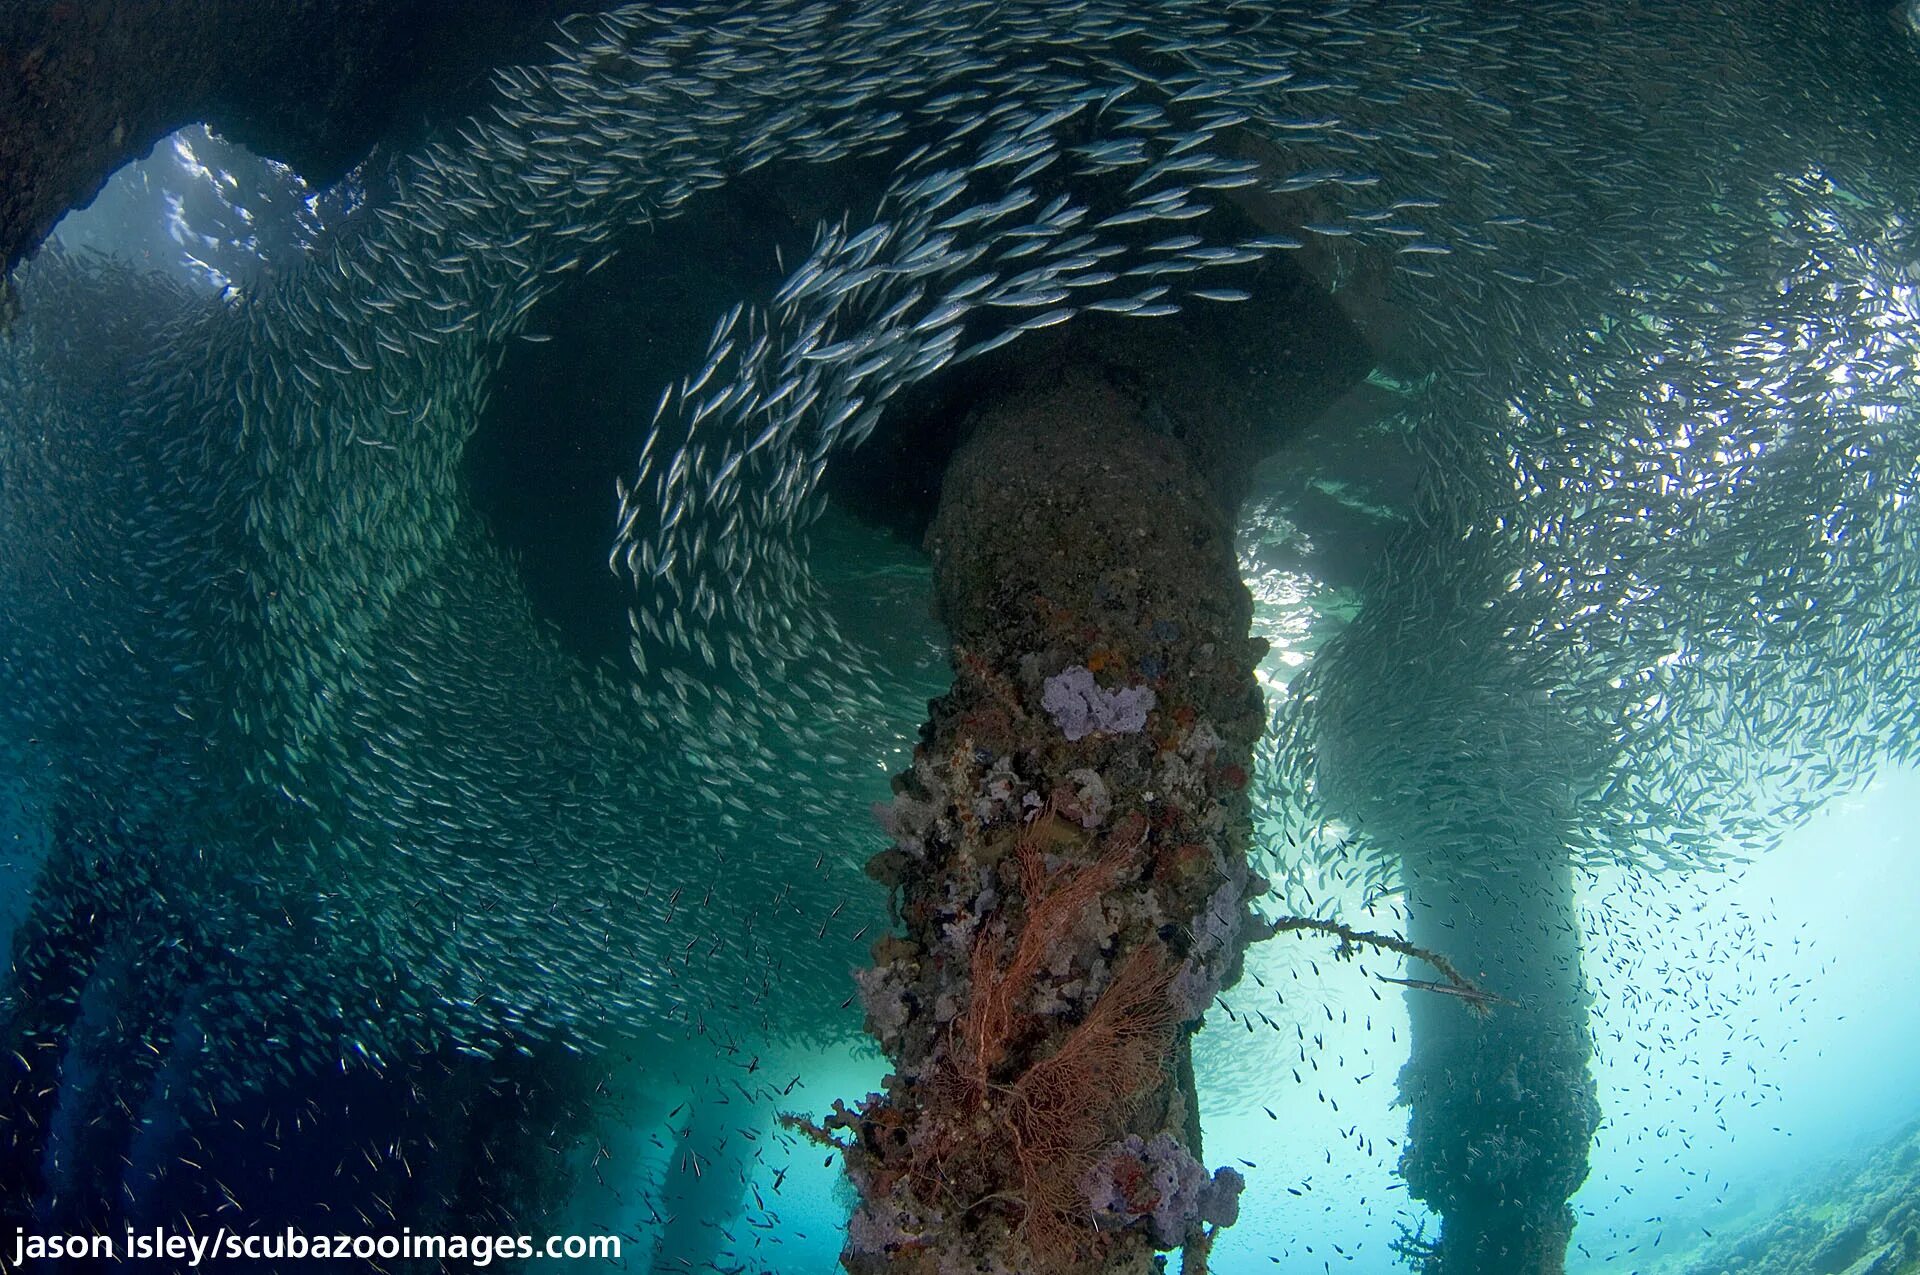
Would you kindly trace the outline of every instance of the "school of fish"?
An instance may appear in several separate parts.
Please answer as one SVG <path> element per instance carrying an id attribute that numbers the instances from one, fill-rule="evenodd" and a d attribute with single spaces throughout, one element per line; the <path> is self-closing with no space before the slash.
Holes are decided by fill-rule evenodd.
<path id="1" fill-rule="evenodd" d="M 1391 318 L 1369 333 L 1414 386 L 1392 418 L 1425 459 L 1421 489 L 1351 623 L 1276 702 L 1259 778 L 1265 867 L 1284 889 L 1306 863 L 1386 892 L 1398 849 L 1414 838 L 1475 853 L 1549 820 L 1577 862 L 1701 866 L 1756 850 L 1889 756 L 1913 756 L 1920 673 L 1915 262 L 1904 91 L 1920 77 L 1882 18 L 1738 0 L 1646 10 L 1587 4 L 968 0 L 936 6 L 767 0 L 634 6 L 564 23 L 547 64 L 498 71 L 492 109 L 398 162 L 390 187 L 288 266 L 217 301 L 84 255 L 47 252 L 19 273 L 24 314 L 0 348 L 1 758 L 60 820 L 69 861 L 35 901 L 48 920 L 91 906 L 133 952 L 193 948 L 198 1085 L 215 1098 L 447 1038 L 482 1058 L 538 1040 L 673 1039 L 731 1051 L 745 1039 L 853 1035 L 849 977 L 885 914 L 859 869 L 877 838 L 860 813 L 907 752 L 927 695 L 830 618 L 807 558 L 827 467 L 871 437 L 897 394 L 947 367 L 1091 312 L 1153 320 L 1246 299 L 1235 270 L 1290 253 L 1340 298 L 1365 283 Z M 703 193 L 763 167 L 886 158 L 889 185 L 818 231 L 771 298 L 713 314 L 705 359 L 633 411 L 646 439 L 607 499 L 607 566 L 631 587 L 628 666 L 585 665 L 556 642 L 466 495 L 460 463 L 503 357 L 536 308 L 609 260 L 624 234 L 697 210 Z M 25 953 L 12 988 L 93 978 L 52 938 Z M 1254 236 L 1216 231 L 1227 202 L 1286 220 Z"/>

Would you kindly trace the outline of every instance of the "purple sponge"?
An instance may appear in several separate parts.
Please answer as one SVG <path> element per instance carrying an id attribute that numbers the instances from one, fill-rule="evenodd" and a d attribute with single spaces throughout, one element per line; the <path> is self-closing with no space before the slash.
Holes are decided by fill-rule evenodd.
<path id="1" fill-rule="evenodd" d="M 1171 1248 L 1183 1242 L 1191 1225 L 1203 1223 L 1226 1227 L 1238 1219 L 1238 1199 L 1245 1179 L 1234 1169 L 1224 1168 L 1210 1176 L 1173 1135 L 1163 1131 L 1148 1142 L 1135 1133 L 1112 1144 L 1079 1183 L 1097 1224 L 1123 1226 L 1147 1219 L 1158 1247 Z"/>
<path id="2" fill-rule="evenodd" d="M 1115 691 L 1104 690 L 1096 684 L 1092 670 L 1075 664 L 1044 682 L 1042 705 L 1070 742 L 1096 731 L 1114 734 L 1134 733 L 1144 728 L 1147 714 L 1155 705 L 1155 694 L 1149 687 L 1130 687 Z"/>

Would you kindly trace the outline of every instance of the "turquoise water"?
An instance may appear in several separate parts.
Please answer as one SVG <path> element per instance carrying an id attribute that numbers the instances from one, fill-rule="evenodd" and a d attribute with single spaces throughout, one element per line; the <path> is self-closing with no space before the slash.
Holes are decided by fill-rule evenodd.
<path id="1" fill-rule="evenodd" d="M 1903 988 L 1920 940 L 1911 923 L 1918 897 L 1910 868 L 1920 776 L 1900 770 L 1815 818 L 1764 861 L 1711 880 L 1626 900 L 1627 881 L 1604 875 L 1583 892 L 1603 1126 L 1594 1146 L 1591 1176 L 1579 1194 L 1570 1271 L 1685 1271 L 1711 1247 L 1771 1218 L 1835 1165 L 1856 1162 L 1920 1113 L 1908 1066 L 1920 1047 L 1920 1016 Z M 1405 1114 L 1391 1110 L 1394 1074 L 1406 1057 L 1407 1017 L 1392 1000 L 1382 1005 L 1351 973 L 1308 982 L 1308 1032 L 1325 1031 L 1320 1070 L 1293 1082 L 1294 1055 L 1268 1059 L 1257 1097 L 1281 1118 L 1272 1121 L 1241 1087 L 1210 1110 L 1205 1135 L 1211 1157 L 1252 1160 L 1247 1217 L 1215 1250 L 1219 1270 L 1296 1269 L 1388 1270 L 1396 1222 L 1416 1219 L 1393 1172 Z M 1274 946 L 1249 967 L 1283 987 L 1316 953 Z M 1202 1042 L 1220 1033 L 1219 1051 L 1260 1048 L 1230 1024 L 1210 1024 Z M 1321 1004 L 1353 1019 L 1339 1031 L 1326 1024 Z M 1253 1003 L 1244 984 L 1228 1003 Z"/>

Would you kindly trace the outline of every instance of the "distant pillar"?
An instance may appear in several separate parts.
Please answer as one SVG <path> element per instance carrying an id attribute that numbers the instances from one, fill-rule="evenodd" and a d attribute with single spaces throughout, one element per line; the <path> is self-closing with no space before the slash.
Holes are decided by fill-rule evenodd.
<path id="1" fill-rule="evenodd" d="M 1464 972 L 1481 987 L 1512 1002 L 1481 1016 L 1451 997 L 1410 992 L 1411 1057 L 1399 1076 L 1400 1095 L 1412 1113 L 1400 1168 L 1410 1191 L 1443 1219 L 1439 1244 L 1425 1275 L 1560 1275 L 1575 1220 L 1568 1201 L 1587 1177 L 1589 1146 L 1599 1122 L 1577 908 L 1565 850 L 1556 844 L 1540 858 L 1467 874 L 1441 857 L 1405 857 L 1412 942 L 1461 955 Z"/>
<path id="2" fill-rule="evenodd" d="M 37 880 L 30 910 L 13 934 L 9 968 L 0 1000 L 0 1225 L 31 1230 L 51 1177 L 47 1154 L 54 1143 L 64 1061 L 82 1018 L 82 996 L 112 946 L 123 919 L 103 905 L 102 897 L 112 898 L 114 859 L 104 852 L 97 836 L 79 832 L 63 816 L 53 834 L 53 846 Z"/>
<path id="3" fill-rule="evenodd" d="M 1383 852 L 1398 854 L 1411 943 L 1449 958 L 1460 974 L 1496 1000 L 1482 1004 L 1419 987 L 1406 992 L 1411 1038 L 1398 1089 L 1411 1120 L 1399 1167 L 1410 1194 L 1440 1215 L 1441 1235 L 1410 1237 L 1403 1247 L 1419 1275 L 1559 1275 L 1573 1227 L 1570 1199 L 1587 1177 L 1590 1144 L 1599 1121 L 1573 867 L 1583 806 L 1612 761 L 1606 724 L 1567 709 L 1543 680 L 1545 657 L 1516 643 L 1503 613 L 1480 603 L 1505 575 L 1484 537 L 1467 536 L 1438 521 L 1419 528 L 1396 550 L 1431 567 L 1373 595 L 1318 665 L 1315 784 L 1321 800 Z M 1434 979 L 1436 972 L 1415 968 L 1414 979 Z"/>

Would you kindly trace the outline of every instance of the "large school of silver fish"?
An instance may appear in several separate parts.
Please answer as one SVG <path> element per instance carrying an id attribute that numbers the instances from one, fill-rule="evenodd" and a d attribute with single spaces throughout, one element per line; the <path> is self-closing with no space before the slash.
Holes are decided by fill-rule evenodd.
<path id="1" fill-rule="evenodd" d="M 1440 846 L 1467 873 L 1498 869 L 1502 855 L 1551 834 L 1577 866 L 1717 867 L 1761 852 L 1835 793 L 1862 785 L 1879 766 L 1914 757 L 1916 526 L 1910 507 L 1920 481 L 1920 436 L 1913 427 L 1915 262 L 1901 104 L 1913 87 L 1912 46 L 1888 39 L 1884 13 L 1852 19 L 1862 46 L 1829 45 L 1812 9 L 1725 15 L 1744 38 L 1711 50 L 1692 33 L 1619 94 L 1611 150 L 1561 143 L 1587 173 L 1557 196 L 1584 191 L 1585 216 L 1527 219 L 1552 230 L 1472 279 L 1454 312 L 1425 316 L 1434 374 L 1399 419 L 1428 459 L 1410 516 L 1367 583 L 1358 619 L 1319 650 L 1278 707 L 1262 772 L 1270 787 L 1264 813 L 1279 876 L 1304 859 L 1380 893 L 1407 848 Z M 1718 67 L 1718 82 L 1670 81 L 1675 60 Z M 1515 286 L 1558 275 L 1566 287 Z"/>
<path id="2" fill-rule="evenodd" d="M 289 268 L 222 305 L 87 259 L 47 252 L 20 276 L 25 311 L 0 354 L 0 651 L 8 686 L 0 748 L 40 801 L 84 825 L 81 882 L 143 942 L 192 941 L 223 954 L 201 978 L 202 1083 L 215 1094 L 448 1036 L 482 1056 L 532 1038 L 689 1040 L 853 1030 L 847 972 L 885 922 L 859 868 L 877 838 L 861 813 L 938 687 L 908 683 L 829 617 L 807 560 L 826 467 L 872 435 L 894 395 L 948 365 L 1092 311 L 1153 321 L 1186 307 L 1244 302 L 1234 269 L 1290 252 L 1341 298 L 1362 277 L 1383 281 L 1377 344 L 1421 385 L 1400 415 L 1430 463 L 1411 530 L 1394 542 L 1358 619 L 1279 702 L 1260 777 L 1270 871 L 1284 882 L 1305 854 L 1382 884 L 1407 837 L 1474 846 L 1489 823 L 1557 820 L 1582 861 L 1702 865 L 1749 850 L 1916 738 L 1914 266 L 1900 92 L 1917 78 L 1885 17 L 1739 0 L 1694 5 L 978 0 L 938 5 L 767 1 L 634 6 L 564 24 L 547 65 L 499 71 L 496 106 L 401 164 L 391 191 Z M 894 177 L 873 203 L 823 227 L 769 302 L 716 314 L 704 361 L 632 413 L 653 424 L 609 502 L 608 566 L 632 584 L 630 668 L 583 666 L 542 623 L 466 495 L 460 462 L 502 358 L 537 306 L 607 260 L 621 235 L 697 208 L 701 193 L 766 165 L 888 157 Z M 1216 231 L 1226 201 L 1286 214 L 1270 234 Z"/>

